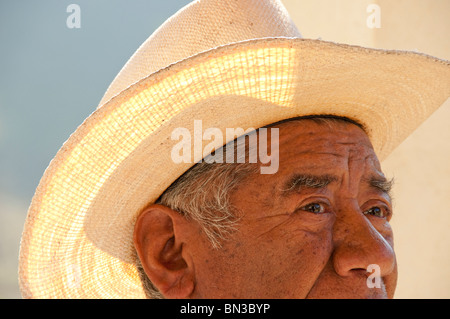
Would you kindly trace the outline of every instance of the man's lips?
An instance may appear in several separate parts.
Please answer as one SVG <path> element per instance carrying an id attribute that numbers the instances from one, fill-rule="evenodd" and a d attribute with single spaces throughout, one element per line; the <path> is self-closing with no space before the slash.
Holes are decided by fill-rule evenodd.
<path id="1" fill-rule="evenodd" d="M 380 278 L 380 288 L 369 288 L 367 281 L 367 275 L 365 270 L 358 271 L 358 272 L 346 277 L 339 276 L 338 274 L 328 267 L 325 267 L 320 274 L 307 294 L 305 299 L 387 299 L 388 297 L 384 282 L 383 277 Z"/>

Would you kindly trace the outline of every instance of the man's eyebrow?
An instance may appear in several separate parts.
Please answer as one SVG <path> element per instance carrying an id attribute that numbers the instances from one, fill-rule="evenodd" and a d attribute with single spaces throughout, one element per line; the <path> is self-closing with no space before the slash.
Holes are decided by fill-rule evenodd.
<path id="1" fill-rule="evenodd" d="M 391 198 L 392 198 L 392 190 L 394 183 L 394 178 L 389 179 L 389 180 L 384 177 L 372 177 L 368 179 L 368 183 L 371 187 L 381 191 L 385 193 Z"/>
<path id="2" fill-rule="evenodd" d="M 284 196 L 290 195 L 292 193 L 298 192 L 303 189 L 317 189 L 324 188 L 328 185 L 333 182 L 338 181 L 338 177 L 331 175 L 325 174 L 327 175 L 296 174 L 290 178 L 287 182 L 283 184 L 281 191 Z"/>

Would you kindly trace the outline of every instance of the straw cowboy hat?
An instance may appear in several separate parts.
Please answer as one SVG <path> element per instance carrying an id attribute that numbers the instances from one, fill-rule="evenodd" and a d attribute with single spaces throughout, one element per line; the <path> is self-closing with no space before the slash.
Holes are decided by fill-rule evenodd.
<path id="1" fill-rule="evenodd" d="M 187 5 L 170 18 L 148 38 L 130 59 L 111 84 L 99 106 L 69 138 L 47 168 L 30 206 L 21 243 L 19 272 L 22 295 L 26 298 L 138 298 L 145 296 L 136 268 L 136 256 L 132 241 L 134 223 L 140 211 L 159 197 L 167 187 L 201 158 L 202 154 L 196 154 L 191 163 L 175 164 L 169 154 L 175 142 L 170 139 L 174 128 L 183 127 L 193 132 L 193 120 L 202 120 L 203 127 L 228 128 L 258 128 L 284 119 L 315 114 L 326 114 L 348 117 L 364 125 L 380 160 L 384 158 L 450 97 L 450 62 L 411 52 L 377 50 L 302 38 L 283 5 L 278 0 L 200 0 Z"/>

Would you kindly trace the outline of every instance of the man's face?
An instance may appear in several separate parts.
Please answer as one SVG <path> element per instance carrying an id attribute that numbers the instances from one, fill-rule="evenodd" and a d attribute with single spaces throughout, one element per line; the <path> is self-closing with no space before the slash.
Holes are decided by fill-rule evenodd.
<path id="1" fill-rule="evenodd" d="M 279 125 L 279 171 L 274 175 L 252 174 L 231 194 L 231 204 L 242 213 L 237 232 L 224 242 L 221 249 L 212 249 L 207 239 L 198 241 L 189 248 L 194 259 L 196 280 L 194 297 L 217 298 L 393 298 L 397 276 L 396 260 L 393 248 L 393 234 L 389 223 L 392 207 L 388 192 L 389 184 L 385 179 L 376 156 L 367 135 L 357 125 L 341 123 L 332 126 L 321 125 L 309 120 L 289 122 Z M 368 275 L 371 283 L 380 283 L 380 288 L 368 283 Z M 378 268 L 381 282 L 374 277 Z M 369 265 L 375 265 L 371 272 L 366 271 Z"/>

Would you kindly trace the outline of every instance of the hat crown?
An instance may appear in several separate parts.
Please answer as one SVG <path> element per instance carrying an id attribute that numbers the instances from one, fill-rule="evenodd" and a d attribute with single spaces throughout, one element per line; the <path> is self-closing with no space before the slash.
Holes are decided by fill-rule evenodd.
<path id="1" fill-rule="evenodd" d="M 252 39 L 272 37 L 301 37 L 300 33 L 280 0 L 196 0 L 180 10 L 157 29 L 139 48 L 124 66 L 111 84 L 100 102 L 99 107 L 128 87 L 151 74 L 176 62 L 180 61 L 204 51 L 223 45 Z"/>

